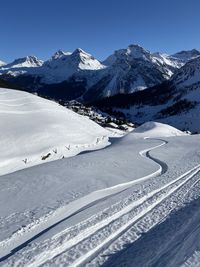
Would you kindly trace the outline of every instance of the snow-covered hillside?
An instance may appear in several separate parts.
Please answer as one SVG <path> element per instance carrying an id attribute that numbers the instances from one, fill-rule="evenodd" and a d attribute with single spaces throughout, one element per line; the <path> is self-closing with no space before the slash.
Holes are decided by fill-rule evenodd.
<path id="1" fill-rule="evenodd" d="M 90 153 L 85 153 L 70 158 L 43 164 L 0 177 L 0 207 L 1 221 L 0 228 L 0 266 L 27 266 L 31 267 L 46 266 L 134 266 L 143 267 L 164 266 L 168 267 L 180 266 L 196 260 L 200 246 L 199 215 L 200 177 L 199 146 L 200 137 L 186 135 L 167 125 L 151 122 L 140 127 L 137 132 L 133 132 L 121 139 L 116 140 L 109 146 L 104 149 Z M 152 138 L 144 139 L 144 135 Z"/>
<path id="2" fill-rule="evenodd" d="M 169 125 L 161 123 L 151 121 L 143 124 L 137 128 L 133 130 L 133 133 L 138 135 L 137 136 L 140 138 L 142 137 L 147 138 L 168 137 L 177 136 L 182 136 L 186 135 L 186 134 L 179 130 Z"/>
<path id="3" fill-rule="evenodd" d="M 36 96 L 28 93 L 14 90 L 0 88 L 0 145 L 1 149 L 0 162 L 0 174 L 2 174 L 32 166 L 36 164 L 40 164 L 45 162 L 71 156 L 79 153 L 85 150 L 95 149 L 106 146 L 108 143 L 108 132 L 98 125 L 85 117 L 79 115 L 61 106 L 56 103 Z"/>

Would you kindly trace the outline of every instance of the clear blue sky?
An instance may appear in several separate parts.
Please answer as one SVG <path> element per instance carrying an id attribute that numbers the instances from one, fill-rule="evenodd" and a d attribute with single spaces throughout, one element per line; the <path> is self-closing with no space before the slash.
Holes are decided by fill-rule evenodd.
<path id="1" fill-rule="evenodd" d="M 133 42 L 141 45 L 151 51 L 158 51 L 170 53 L 185 49 L 200 48 L 200 0 L 0 0 L 0 23 L 1 27 L 0 32 L 1 41 L 0 46 L 0 59 L 8 62 L 15 58 L 27 55 L 35 55 L 43 59 L 49 58 L 53 53 L 59 49 L 67 51 L 72 51 L 79 46 L 99 59 L 103 59 L 117 49 L 126 47 Z"/>

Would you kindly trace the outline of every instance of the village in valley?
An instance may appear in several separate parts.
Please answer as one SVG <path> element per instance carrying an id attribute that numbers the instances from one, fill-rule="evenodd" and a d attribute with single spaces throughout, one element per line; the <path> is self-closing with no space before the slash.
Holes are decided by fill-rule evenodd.
<path id="1" fill-rule="evenodd" d="M 92 120 L 104 128 L 120 130 L 122 131 L 129 132 L 135 128 L 137 127 L 137 125 L 127 120 L 123 115 L 119 114 L 118 116 L 110 115 L 106 113 L 101 111 L 98 109 L 94 107 L 88 107 L 79 102 L 75 100 L 65 102 L 64 106 L 69 109 L 79 114 L 87 117 L 91 120 Z"/>

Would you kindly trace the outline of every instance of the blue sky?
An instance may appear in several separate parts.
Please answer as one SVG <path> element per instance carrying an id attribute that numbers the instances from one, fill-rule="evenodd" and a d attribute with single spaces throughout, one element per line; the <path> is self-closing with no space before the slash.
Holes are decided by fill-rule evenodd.
<path id="1" fill-rule="evenodd" d="M 0 7 L 1 11 L 0 20 L 0 34 L 1 38 L 0 51 L 0 59 L 9 62 L 15 58 L 27 55 L 35 55 L 43 59 L 49 58 L 53 53 L 59 49 L 72 52 L 75 48 L 80 47 L 93 55 L 99 59 L 104 59 L 116 49 L 127 47 L 130 43 L 136 43 L 141 45 L 151 51 L 158 51 L 170 53 L 185 49 L 200 48 L 200 18 L 199 14 L 200 10 L 200 0 L 0 0 Z"/>

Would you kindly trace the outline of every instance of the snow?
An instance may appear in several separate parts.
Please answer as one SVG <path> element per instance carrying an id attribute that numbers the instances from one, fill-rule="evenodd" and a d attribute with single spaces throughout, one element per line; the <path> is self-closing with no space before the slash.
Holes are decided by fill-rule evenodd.
<path id="1" fill-rule="evenodd" d="M 0 177 L 0 212 L 1 216 L 0 233 L 0 266 L 63 266 L 132 266 L 157 266 L 178 266 L 197 261 L 199 240 L 196 236 L 200 234 L 198 226 L 199 222 L 199 204 L 200 188 L 199 135 L 193 136 L 187 135 L 170 126 L 155 122 L 149 122 L 139 127 L 122 138 L 112 139 L 110 145 L 101 150 L 81 154 L 74 157 L 46 163 L 9 174 Z M 10 100 L 3 90 L 4 102 L 15 102 L 11 93 Z M 55 109 L 57 104 L 53 103 Z M 61 132 L 59 127 L 57 133 Z M 186 236 L 190 238 L 181 238 Z"/>
<path id="2" fill-rule="evenodd" d="M 180 60 L 181 59 L 174 57 L 176 56 L 172 56 L 165 54 L 164 54 L 157 52 L 158 53 L 153 53 L 152 56 L 154 62 L 158 62 L 163 65 L 164 65 L 177 69 L 183 66 L 184 64 L 185 63 Z M 173 74 L 173 73 L 169 68 L 170 75 L 168 76 L 172 76 Z"/>
<path id="3" fill-rule="evenodd" d="M 103 78 L 109 75 L 111 78 L 109 82 L 105 85 L 104 90 L 102 95 L 105 97 L 110 96 L 121 93 L 132 93 L 139 90 L 143 90 L 161 83 L 165 80 L 169 80 L 176 70 L 185 64 L 179 59 L 165 54 L 157 53 L 152 53 L 138 45 L 129 45 L 126 49 L 121 49 L 116 51 L 104 61 L 102 63 L 108 67 L 101 73 Z"/>
<path id="4" fill-rule="evenodd" d="M 34 75 L 42 77 L 42 82 L 49 84 L 54 83 L 59 83 L 65 81 L 70 77 L 76 73 L 79 77 L 80 72 L 84 72 L 90 70 L 100 70 L 105 68 L 105 66 L 92 56 L 88 53 L 79 48 L 72 53 L 70 52 L 66 52 L 59 50 L 48 60 L 44 62 L 40 60 L 34 56 L 28 56 L 23 58 L 15 59 L 12 63 L 5 65 L 0 68 L 0 74 L 6 73 L 16 77 L 17 76 L 26 74 L 29 75 Z"/>
<path id="5" fill-rule="evenodd" d="M 1 67 L 5 65 L 6 65 L 6 63 L 0 60 L 0 67 Z"/>
<path id="6" fill-rule="evenodd" d="M 157 122 L 150 121 L 143 124 L 137 128 L 132 131 L 136 134 L 139 134 L 140 139 L 142 137 L 140 136 L 149 137 L 147 138 L 158 137 L 162 137 L 179 136 L 183 136 L 187 134 L 173 127 L 172 126 Z"/>
<path id="7" fill-rule="evenodd" d="M 196 57 L 200 56 L 200 51 L 199 51 L 195 49 L 191 49 L 193 50 L 183 51 L 179 52 L 171 56 L 177 58 L 186 63 L 187 62 L 192 59 L 196 58 Z"/>
<path id="8" fill-rule="evenodd" d="M 35 74 L 42 76 L 42 81 L 45 83 L 58 83 L 66 80 L 73 75 L 76 74 L 80 75 L 79 71 L 80 72 L 82 71 L 95 70 L 99 70 L 104 68 L 106 67 L 102 64 L 96 59 L 89 54 L 82 50 L 83 49 L 77 48 L 73 53 L 67 52 L 59 51 L 49 60 L 45 62 L 42 68 L 38 69 L 37 69 Z"/>
<path id="9" fill-rule="evenodd" d="M 44 62 L 36 57 L 34 56 L 25 56 L 27 57 L 17 59 L 12 62 L 12 63 L 0 65 L 0 75 L 5 74 L 12 75 L 10 76 L 16 77 L 20 75 L 29 74 L 27 73 L 32 73 L 31 69 L 32 70 L 35 70 L 43 65 Z M 36 71 L 33 71 L 34 72 Z"/>
<path id="10" fill-rule="evenodd" d="M 120 58 L 121 59 L 128 59 L 128 61 L 131 61 L 135 59 L 149 60 L 150 56 L 150 52 L 146 50 L 142 47 L 136 44 L 130 44 L 127 49 L 120 49 L 115 51 L 113 55 L 110 56 L 104 61 L 103 62 L 104 65 L 108 65 L 108 66 L 113 64 L 117 62 L 115 61 Z"/>
<path id="11" fill-rule="evenodd" d="M 174 74 L 171 78 L 169 82 L 169 94 L 164 104 L 156 105 L 158 104 L 151 103 L 151 99 L 148 105 L 142 103 L 142 102 L 138 105 L 130 106 L 130 108 L 123 109 L 117 108 L 112 108 L 116 111 L 119 111 L 124 113 L 131 120 L 140 124 L 148 121 L 155 120 L 159 122 L 168 124 L 179 129 L 183 131 L 200 132 L 200 96 L 199 92 L 200 86 L 200 56 L 187 63 Z M 187 103 L 183 107 L 176 110 L 177 107 L 171 108 L 180 101 Z M 166 112 L 169 107 L 171 110 L 171 112 Z M 163 99 L 163 96 L 160 98 Z M 165 111 L 163 114 L 162 111 Z"/>
<path id="12" fill-rule="evenodd" d="M 26 56 L 28 57 L 20 58 L 15 60 L 11 63 L 4 66 L 3 65 L 3 70 L 19 68 L 24 68 L 37 67 L 42 66 L 43 62 L 43 61 L 38 59 L 37 57 L 33 56 Z"/>
<path id="13" fill-rule="evenodd" d="M 186 64 L 172 77 L 172 81 L 176 86 L 178 88 L 182 89 L 187 86 L 191 86 L 195 84 L 200 82 L 200 56 L 190 61 Z"/>
<path id="14" fill-rule="evenodd" d="M 0 174 L 3 174 L 25 168 L 45 162 L 75 155 L 83 151 L 106 146 L 108 143 L 108 138 L 109 132 L 90 120 L 71 111 L 53 102 L 25 92 L 0 88 L 0 137 L 0 144 L 1 148 L 0 163 L 1 167 Z"/>
<path id="15" fill-rule="evenodd" d="M 55 53 L 52 57 L 52 60 L 60 58 L 67 55 L 71 55 L 71 52 L 65 52 L 61 50 L 59 50 L 56 52 Z"/>
<path id="16" fill-rule="evenodd" d="M 101 62 L 82 49 L 78 48 L 72 52 L 66 52 L 59 50 L 48 60 L 44 62 L 38 59 L 34 56 L 29 56 L 17 59 L 11 63 L 0 67 L 0 74 L 8 74 L 14 77 L 21 76 L 22 80 L 25 79 L 25 83 L 28 83 L 25 76 L 28 75 L 37 77 L 34 82 L 35 86 L 27 84 L 27 86 L 34 90 L 41 87 L 45 84 L 49 84 L 60 83 L 68 80 L 69 82 L 78 81 L 83 81 L 84 85 L 87 90 L 86 95 L 82 96 L 86 101 L 95 100 L 99 100 L 94 98 L 110 96 L 121 93 L 130 93 L 157 85 L 171 78 L 175 72 L 190 60 L 196 58 L 199 52 L 197 50 L 185 51 L 172 55 L 168 55 L 157 52 L 158 53 L 153 53 L 136 44 L 130 44 L 127 48 L 118 50 L 108 57 L 105 61 Z M 88 95 L 91 99 L 87 99 Z M 183 60 L 183 54 L 185 55 Z"/>

